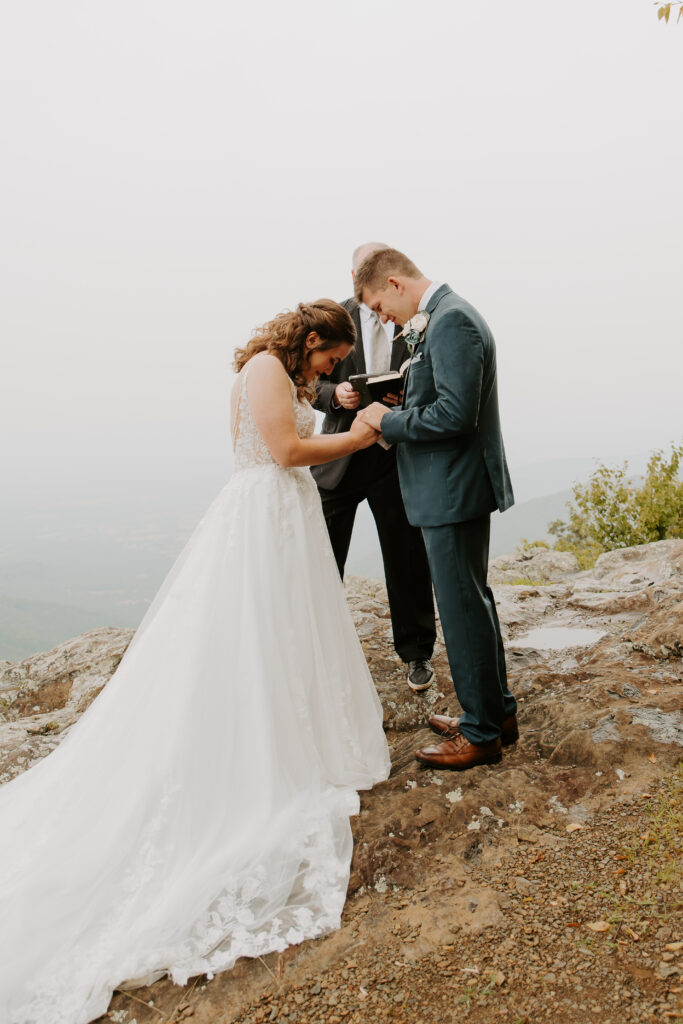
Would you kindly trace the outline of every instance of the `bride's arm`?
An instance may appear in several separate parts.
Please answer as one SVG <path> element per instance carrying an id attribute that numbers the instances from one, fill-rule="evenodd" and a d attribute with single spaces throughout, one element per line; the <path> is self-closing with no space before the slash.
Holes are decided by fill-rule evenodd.
<path id="1" fill-rule="evenodd" d="M 326 435 L 319 435 L 306 439 L 299 438 L 296 428 L 292 400 L 292 386 L 284 368 L 277 358 L 267 353 L 259 353 L 250 360 L 248 377 L 246 383 L 250 407 L 256 425 L 273 458 L 281 465 L 286 467 L 319 465 L 369 446 L 377 441 L 378 433 L 356 418 L 348 432 Z"/>

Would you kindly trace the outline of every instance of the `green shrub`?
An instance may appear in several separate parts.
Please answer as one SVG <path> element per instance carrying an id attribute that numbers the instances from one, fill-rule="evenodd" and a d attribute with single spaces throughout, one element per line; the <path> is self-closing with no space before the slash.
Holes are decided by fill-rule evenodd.
<path id="1" fill-rule="evenodd" d="M 567 503 L 569 514 L 568 521 L 556 520 L 549 524 L 548 531 L 557 538 L 553 548 L 562 551 L 570 551 L 575 554 L 582 568 L 590 568 L 601 552 L 669 538 L 683 537 L 683 483 L 677 478 L 683 454 L 683 445 L 673 445 L 669 456 L 662 450 L 653 453 L 649 460 L 645 477 L 640 486 L 636 486 L 627 476 L 628 462 L 614 469 L 600 464 L 585 484 L 576 484 L 573 489 L 573 500 Z"/>

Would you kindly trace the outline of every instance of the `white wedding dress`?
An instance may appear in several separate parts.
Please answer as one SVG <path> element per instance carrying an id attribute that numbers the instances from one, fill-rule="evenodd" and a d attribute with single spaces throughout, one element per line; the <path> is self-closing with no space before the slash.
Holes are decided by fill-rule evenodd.
<path id="1" fill-rule="evenodd" d="M 235 473 L 199 524 L 151 606 L 121 664 L 101 694 L 48 758 L 0 789 L 0 1024 L 82 1024 L 106 1012 L 114 986 L 146 983 L 168 972 L 181 985 L 192 975 L 228 970 L 238 957 L 261 955 L 338 928 L 346 893 L 352 844 L 349 816 L 358 810 L 357 792 L 387 777 L 390 765 L 379 703 L 347 606 L 328 539 L 316 486 L 307 468 L 283 468 L 275 463 L 254 425 L 246 388 L 247 368 L 242 371 Z M 299 437 L 314 433 L 314 411 L 292 396 Z"/>

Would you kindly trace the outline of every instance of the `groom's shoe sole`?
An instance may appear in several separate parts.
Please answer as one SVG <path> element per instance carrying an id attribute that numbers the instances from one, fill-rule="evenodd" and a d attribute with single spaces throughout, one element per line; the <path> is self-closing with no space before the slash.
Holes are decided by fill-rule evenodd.
<path id="1" fill-rule="evenodd" d="M 437 734 L 445 738 L 450 738 L 459 731 L 459 719 L 442 715 L 432 715 L 428 720 L 429 728 Z M 519 740 L 519 731 L 516 713 L 503 720 L 501 727 L 501 743 L 503 747 L 514 745 Z"/>

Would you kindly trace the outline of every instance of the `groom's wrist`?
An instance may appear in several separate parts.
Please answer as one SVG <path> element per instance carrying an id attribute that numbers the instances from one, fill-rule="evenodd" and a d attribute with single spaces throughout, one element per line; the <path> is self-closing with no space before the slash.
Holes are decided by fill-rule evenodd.
<path id="1" fill-rule="evenodd" d="M 400 439 L 398 430 L 403 409 L 393 409 L 386 412 L 382 418 L 381 423 L 381 429 L 382 437 L 387 441 L 394 444 Z"/>

